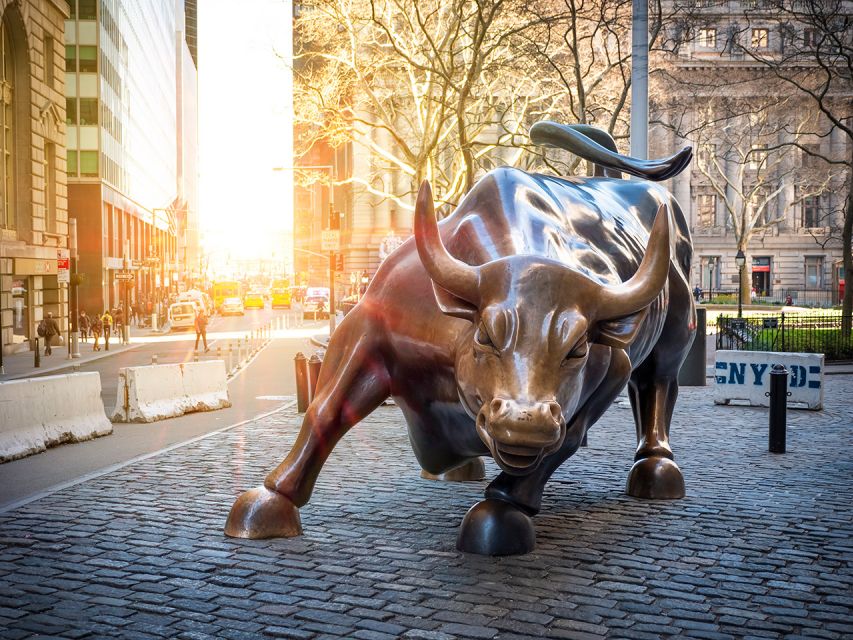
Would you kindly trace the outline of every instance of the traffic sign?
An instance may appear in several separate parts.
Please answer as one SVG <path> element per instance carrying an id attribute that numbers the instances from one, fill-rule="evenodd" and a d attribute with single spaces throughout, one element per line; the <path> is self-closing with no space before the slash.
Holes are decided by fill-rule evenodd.
<path id="1" fill-rule="evenodd" d="M 134 279 L 134 275 L 131 273 L 117 273 L 113 276 L 116 280 L 125 281 L 131 281 Z"/>
<path id="2" fill-rule="evenodd" d="M 336 252 L 340 251 L 340 230 L 323 230 L 321 233 L 321 250 L 324 252 Z"/>
<path id="3" fill-rule="evenodd" d="M 57 250 L 57 283 L 70 283 L 70 254 L 68 249 L 61 248 Z"/>

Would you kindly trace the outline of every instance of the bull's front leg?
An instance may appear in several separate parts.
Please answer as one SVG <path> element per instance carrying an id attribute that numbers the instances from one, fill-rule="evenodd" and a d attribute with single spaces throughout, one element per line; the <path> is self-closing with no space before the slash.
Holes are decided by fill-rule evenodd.
<path id="1" fill-rule="evenodd" d="M 557 469 L 577 451 L 586 432 L 604 413 L 628 380 L 631 370 L 631 363 L 625 351 L 600 345 L 593 345 L 587 370 L 587 387 L 584 394 L 587 399 L 568 424 L 564 441 L 560 449 L 550 455 L 530 474 L 518 476 L 502 472 L 485 490 L 486 499 L 471 508 L 462 523 L 457 541 L 457 548 L 462 551 L 484 555 L 516 555 L 531 552 L 535 546 L 535 531 L 531 518 L 540 511 L 542 494 L 546 483 Z"/>
<path id="2" fill-rule="evenodd" d="M 673 288 L 670 309 L 687 307 L 693 322 L 686 322 L 682 316 L 672 313 L 668 316 L 661 338 L 648 357 L 632 374 L 628 389 L 637 431 L 638 445 L 635 456 L 635 462 L 628 475 L 625 491 L 632 497 L 648 499 L 678 499 L 685 496 L 684 477 L 674 460 L 669 441 L 670 425 L 678 392 L 678 373 L 693 336 L 695 324 L 695 312 L 686 286 Z"/>
<path id="3" fill-rule="evenodd" d="M 241 494 L 233 505 L 225 526 L 225 534 L 232 537 L 253 538 L 292 537 L 302 533 L 298 508 L 307 503 L 323 464 L 340 438 L 353 426 L 381 404 L 390 393 L 390 377 L 375 342 L 376 338 L 359 318 L 352 313 L 334 334 L 320 372 L 317 394 L 306 412 L 298 438 L 284 461 L 266 477 L 264 484 Z"/>

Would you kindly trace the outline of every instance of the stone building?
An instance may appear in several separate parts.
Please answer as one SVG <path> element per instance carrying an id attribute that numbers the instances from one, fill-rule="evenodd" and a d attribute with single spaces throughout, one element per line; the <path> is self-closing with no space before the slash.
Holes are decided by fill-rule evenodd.
<path id="1" fill-rule="evenodd" d="M 39 322 L 49 311 L 58 318 L 62 330 L 67 328 L 67 289 L 57 281 L 58 250 L 68 248 L 68 212 L 66 186 L 65 105 L 65 82 L 63 53 L 64 23 L 68 15 L 68 4 L 62 0 L 0 0 L 0 151 L 0 347 L 6 353 L 29 348 Z"/>
<path id="2" fill-rule="evenodd" d="M 696 3 L 688 38 L 665 63 L 670 65 L 668 80 L 659 84 L 659 99 L 652 98 L 653 124 L 650 134 L 651 156 L 669 155 L 688 140 L 694 147 L 693 166 L 671 181 L 671 188 L 688 217 L 695 247 L 690 286 L 698 284 L 705 290 L 738 291 L 737 236 L 734 226 L 745 222 L 755 227 L 745 248 L 747 277 L 745 282 L 760 298 L 783 301 L 790 294 L 794 303 L 827 305 L 839 302 L 843 276 L 840 237 L 846 190 L 844 173 L 818 158 L 850 158 L 850 141 L 817 112 L 813 104 L 790 89 L 766 82 L 765 67 L 750 58 L 749 49 L 768 55 L 784 51 L 816 37 L 809 29 L 761 14 L 759 2 L 715 1 Z M 836 96 L 839 103 L 853 104 L 853 92 L 848 85 L 845 94 Z M 716 108 L 724 104 L 726 113 Z"/>

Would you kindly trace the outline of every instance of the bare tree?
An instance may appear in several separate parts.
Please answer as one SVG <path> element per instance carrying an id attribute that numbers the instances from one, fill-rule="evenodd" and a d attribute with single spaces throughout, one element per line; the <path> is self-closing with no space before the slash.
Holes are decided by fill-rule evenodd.
<path id="1" fill-rule="evenodd" d="M 811 109 L 821 113 L 824 123 L 821 135 L 826 139 L 839 131 L 845 142 L 843 150 L 837 150 L 838 145 L 824 145 L 829 149 L 823 152 L 803 148 L 804 153 L 819 157 L 825 164 L 843 168 L 846 202 L 840 227 L 840 239 L 846 285 L 842 303 L 842 332 L 849 336 L 853 322 L 853 6 L 849 0 L 762 0 L 746 13 L 746 27 L 732 33 L 731 49 L 760 65 L 768 83 L 774 80 L 776 85 L 803 98 Z M 775 25 L 776 46 L 757 46 L 756 35 L 769 34 L 769 25 Z"/>

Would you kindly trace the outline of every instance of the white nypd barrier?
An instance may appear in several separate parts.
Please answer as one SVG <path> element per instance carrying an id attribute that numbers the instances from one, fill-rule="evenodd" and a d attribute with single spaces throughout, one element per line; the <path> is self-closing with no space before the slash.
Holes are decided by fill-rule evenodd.
<path id="1" fill-rule="evenodd" d="M 67 442 L 77 442 L 112 433 L 112 425 L 105 414 L 101 396 L 100 375 L 96 372 L 87 372 L 31 378 L 0 383 L 0 463 L 43 451 L 48 447 Z"/>
<path id="2" fill-rule="evenodd" d="M 787 406 L 819 410 L 823 408 L 824 374 L 824 354 L 788 353 L 750 351 L 719 350 L 716 353 L 714 403 L 719 404 L 728 404 L 732 401 L 744 401 L 753 406 L 769 406 L 770 373 L 774 365 L 781 364 L 789 371 Z"/>
<path id="3" fill-rule="evenodd" d="M 201 362 L 120 368 L 116 406 L 111 418 L 115 422 L 152 422 L 197 411 L 207 411 L 230 407 L 224 360 L 210 360 Z"/>

